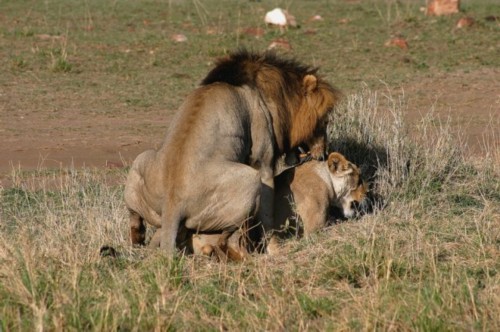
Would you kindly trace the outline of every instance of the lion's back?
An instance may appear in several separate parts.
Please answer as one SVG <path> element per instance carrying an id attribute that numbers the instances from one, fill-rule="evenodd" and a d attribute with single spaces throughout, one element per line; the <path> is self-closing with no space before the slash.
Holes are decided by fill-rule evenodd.
<path id="1" fill-rule="evenodd" d="M 162 154 L 177 157 L 167 160 L 167 169 L 172 169 L 187 164 L 196 165 L 206 160 L 220 159 L 238 162 L 245 162 L 250 154 L 252 122 L 254 110 L 252 106 L 255 102 L 252 95 L 246 91 L 246 88 L 236 87 L 223 83 L 216 83 L 200 87 L 188 96 L 171 125 L 161 151 Z"/>

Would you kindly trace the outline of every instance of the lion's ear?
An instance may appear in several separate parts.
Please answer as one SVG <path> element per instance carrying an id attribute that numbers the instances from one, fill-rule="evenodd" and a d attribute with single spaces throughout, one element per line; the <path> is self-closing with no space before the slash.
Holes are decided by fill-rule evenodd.
<path id="1" fill-rule="evenodd" d="M 303 82 L 304 90 L 306 95 L 310 93 L 316 89 L 318 85 L 317 79 L 315 75 L 309 74 L 304 77 Z"/>

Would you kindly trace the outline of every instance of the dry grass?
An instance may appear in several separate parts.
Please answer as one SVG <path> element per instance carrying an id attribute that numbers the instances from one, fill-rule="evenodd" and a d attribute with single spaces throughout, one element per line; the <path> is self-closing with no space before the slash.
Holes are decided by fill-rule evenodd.
<path id="1" fill-rule="evenodd" d="M 159 252 L 129 248 L 123 193 L 124 172 L 86 169 L 26 172 L 13 169 L 8 188 L 0 188 L 0 331 L 85 330 L 377 330 L 500 330 L 500 137 L 488 141 L 483 160 L 470 160 L 446 124 L 429 115 L 411 136 L 402 120 L 405 101 L 367 91 L 350 96 L 331 123 L 331 146 L 359 164 L 370 179 L 379 210 L 360 219 L 336 225 L 311 239 L 288 241 L 281 257 L 255 256 L 242 264 L 221 264 L 199 257 L 181 257 L 169 263 Z M 127 115 L 176 108 L 184 96 L 207 70 L 209 60 L 241 45 L 263 50 L 277 37 L 289 40 L 297 57 L 320 67 L 327 78 L 349 92 L 358 90 L 361 79 L 374 89 L 379 89 L 381 79 L 396 86 L 410 78 L 432 76 L 435 72 L 497 68 L 500 61 L 494 46 L 499 29 L 498 24 L 481 19 L 499 9 L 494 0 L 463 1 L 464 12 L 479 20 L 473 29 L 453 30 L 456 16 L 429 20 L 417 10 L 420 3 L 408 0 L 330 1 L 290 1 L 290 9 L 304 27 L 281 32 L 262 25 L 262 17 L 269 3 L 246 1 L 77 1 L 56 1 L 6 2 L 1 22 L 0 59 L 6 116 L 18 110 L 56 117 Z M 397 48 L 382 47 L 389 37 L 402 35 L 412 45 L 405 54 Z M 105 244 L 115 246 L 121 254 L 117 259 L 99 257 L 99 248 Z M 261 39 L 241 32 L 250 27 L 262 27 L 266 33 Z M 176 44 L 169 39 L 173 33 L 185 33 L 189 42 Z M 82 141 L 85 133 L 78 125 L 68 126 Z M 320 12 L 324 21 L 308 23 L 308 18 Z M 126 131 L 150 130 L 134 126 Z M 90 134 L 96 136 L 95 123 Z"/>
<path id="2" fill-rule="evenodd" d="M 223 330 L 477 330 L 500 331 L 500 177 L 498 163 L 498 145 L 491 146 L 486 158 L 480 162 L 468 160 L 446 125 L 427 118 L 413 137 L 409 135 L 402 120 L 405 102 L 367 92 L 349 96 L 331 123 L 331 148 L 342 152 L 361 166 L 371 179 L 374 196 L 382 199 L 378 210 L 357 220 L 336 225 L 309 240 L 290 240 L 284 248 L 282 256 L 255 255 L 243 264 L 221 264 L 202 257 L 182 257 L 170 262 L 157 251 L 132 249 L 128 245 L 126 216 L 122 196 L 125 173 L 90 169 L 28 172 L 14 170 L 11 176 L 12 188 L 0 188 L 0 331 L 19 330 Z M 118 258 L 99 258 L 99 248 L 105 244 L 114 245 L 121 253 Z"/>

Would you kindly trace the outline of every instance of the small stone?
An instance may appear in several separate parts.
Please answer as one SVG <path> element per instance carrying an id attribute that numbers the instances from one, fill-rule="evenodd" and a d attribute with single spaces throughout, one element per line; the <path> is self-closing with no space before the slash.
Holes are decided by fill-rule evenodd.
<path id="1" fill-rule="evenodd" d="M 291 50 L 292 48 L 290 44 L 286 39 L 282 38 L 278 38 L 278 39 L 273 40 L 269 46 L 268 45 L 268 49 L 272 49 L 279 48 L 286 50 Z"/>
<path id="2" fill-rule="evenodd" d="M 475 20 L 471 17 L 467 17 L 467 16 L 459 19 L 456 24 L 456 28 L 461 28 L 468 27 L 472 26 L 475 22 Z"/>
<path id="3" fill-rule="evenodd" d="M 282 27 L 290 26 L 292 27 L 296 27 L 297 23 L 295 17 L 292 15 L 287 11 L 280 8 L 275 8 L 275 9 L 266 13 L 264 20 L 266 24 L 274 25 Z"/>
<path id="4" fill-rule="evenodd" d="M 430 0 L 428 3 L 426 14 L 433 16 L 431 15 L 437 16 L 454 14 L 459 12 L 459 0 Z"/>
<path id="5" fill-rule="evenodd" d="M 397 37 L 399 38 L 393 38 L 385 42 L 387 43 L 383 44 L 387 47 L 395 46 L 405 50 L 408 49 L 408 45 L 407 41 L 403 38 Z"/>
<path id="6" fill-rule="evenodd" d="M 185 42 L 187 41 L 187 37 L 183 34 L 174 34 L 172 35 L 171 36 L 171 40 L 175 41 L 176 42 Z"/>

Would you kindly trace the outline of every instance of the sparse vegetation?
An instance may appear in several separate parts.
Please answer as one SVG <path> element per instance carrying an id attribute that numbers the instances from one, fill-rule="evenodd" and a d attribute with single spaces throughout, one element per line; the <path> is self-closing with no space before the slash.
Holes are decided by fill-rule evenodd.
<path id="1" fill-rule="evenodd" d="M 128 247 L 126 218 L 122 198 L 122 185 L 108 185 L 108 176 L 124 178 L 125 172 L 110 174 L 101 170 L 79 170 L 33 173 L 12 172 L 13 187 L 1 190 L 2 219 L 0 237 L 0 311 L 4 328 L 8 330 L 77 329 L 107 330 L 160 329 L 319 329 L 471 330 L 498 330 L 499 300 L 500 178 L 492 160 L 484 160 L 480 165 L 472 165 L 458 148 L 445 126 L 431 127 L 426 119 L 420 132 L 422 139 L 410 140 L 400 116 L 400 104 L 396 102 L 385 116 L 375 93 L 366 92 L 350 96 L 331 125 L 333 146 L 348 155 L 372 175 L 373 190 L 383 199 L 383 205 L 372 214 L 333 227 L 311 239 L 290 240 L 279 257 L 256 255 L 242 264 L 221 264 L 202 257 L 181 257 L 170 263 L 158 252 Z M 119 258 L 99 258 L 99 249 L 105 243 L 119 248 Z"/>
<path id="2" fill-rule="evenodd" d="M 500 330 L 500 137 L 492 137 L 481 158 L 470 157 L 448 123 L 431 114 L 423 118 L 418 126 L 410 128 L 404 120 L 406 98 L 380 92 L 386 83 L 394 87 L 413 76 L 430 77 L 435 73 L 500 67 L 497 49 L 499 24 L 481 19 L 499 10 L 495 0 L 462 1 L 465 12 L 480 19 L 467 33 L 451 28 L 457 16 L 427 19 L 417 9 L 425 1 L 304 1 L 268 3 L 247 1 L 53 1 L 47 2 L 3 1 L 0 16 L 0 84 L 8 92 L 27 91 L 32 104 L 45 103 L 74 91 L 83 96 L 79 105 L 72 105 L 73 99 L 63 99 L 59 107 L 70 114 L 85 114 L 97 118 L 175 108 L 204 74 L 213 58 L 240 46 L 263 50 L 275 37 L 289 38 L 295 55 L 306 62 L 321 66 L 321 72 L 346 92 L 346 100 L 330 121 L 330 149 L 340 151 L 360 166 L 369 179 L 377 206 L 374 213 L 333 226 L 311 238 L 286 242 L 281 256 L 255 255 L 242 264 L 222 264 L 203 257 L 181 257 L 169 262 L 159 252 L 129 247 L 123 192 L 126 169 L 40 169 L 32 172 L 14 168 L 0 191 L 0 331 L 87 330 L 396 330 Z M 288 7 L 302 24 L 319 12 L 324 19 L 295 30 L 281 31 L 262 26 L 263 8 Z M 392 35 L 403 35 L 411 45 L 408 51 L 382 46 Z M 126 127 L 136 133 L 157 130 L 160 138 L 166 124 L 146 124 L 142 128 Z M 99 247 L 110 244 L 119 251 L 118 257 L 99 257 Z M 259 26 L 267 32 L 260 39 L 242 32 L 244 28 Z M 169 35 L 181 32 L 188 37 L 187 43 L 172 43 Z M 63 111 L 54 110 L 53 118 Z"/>

